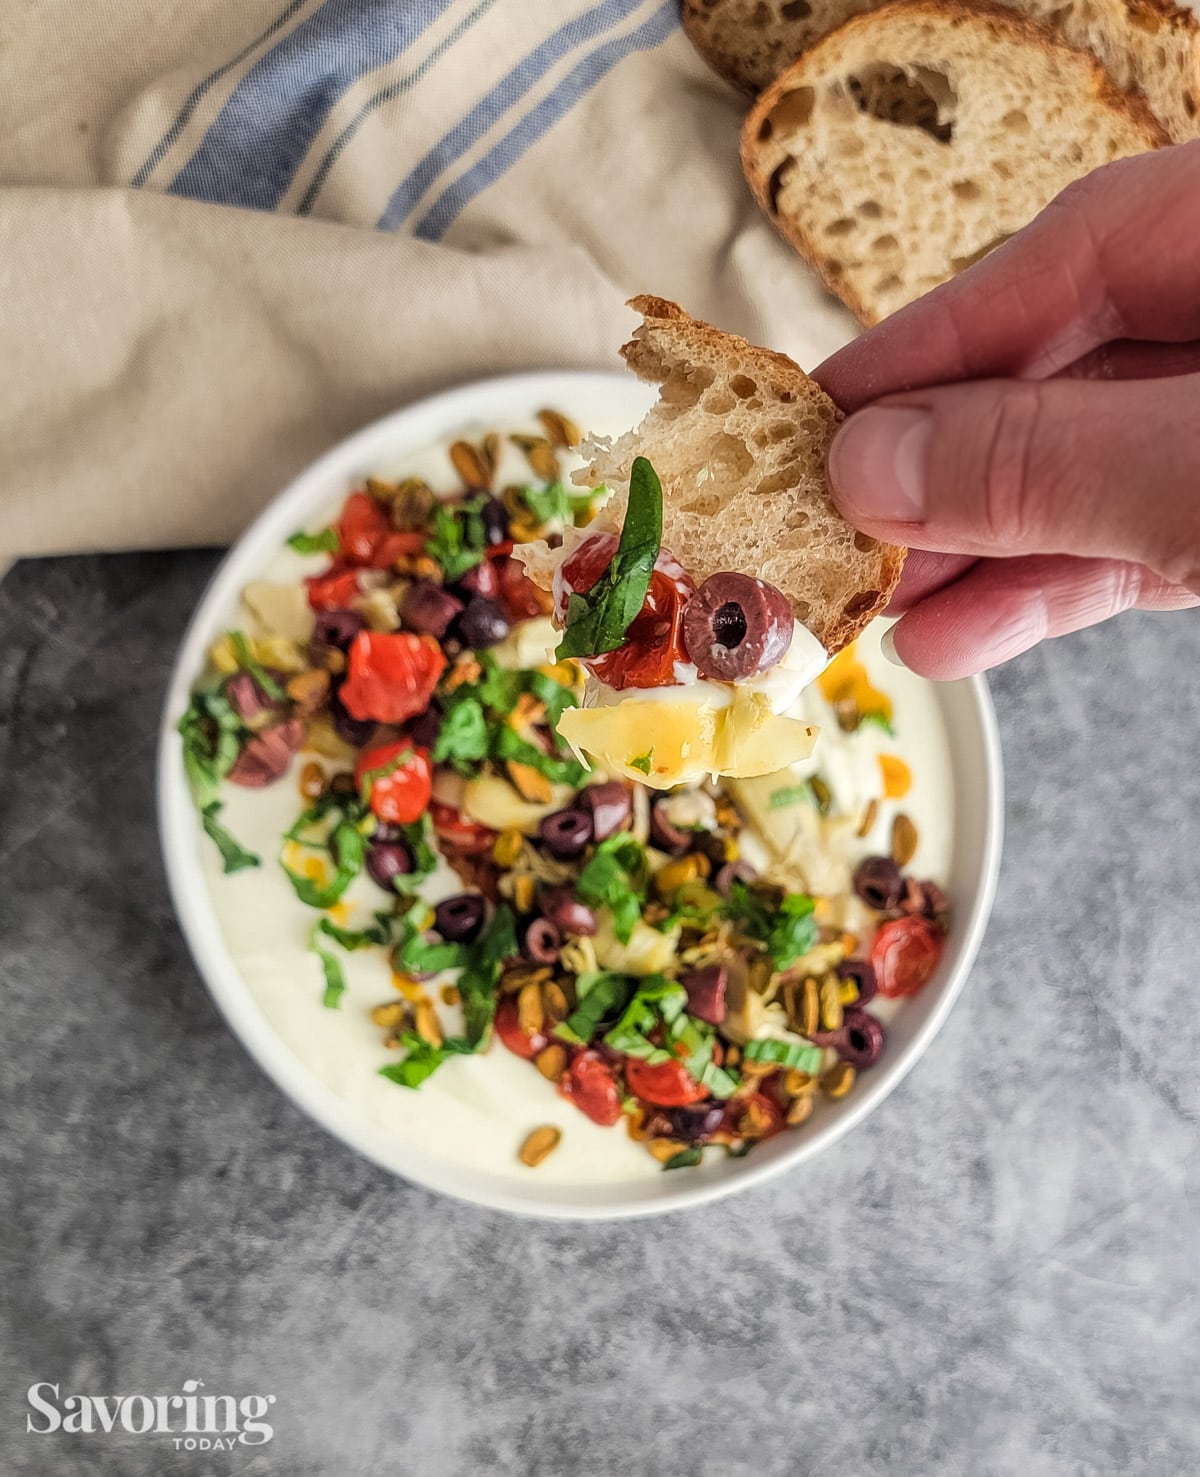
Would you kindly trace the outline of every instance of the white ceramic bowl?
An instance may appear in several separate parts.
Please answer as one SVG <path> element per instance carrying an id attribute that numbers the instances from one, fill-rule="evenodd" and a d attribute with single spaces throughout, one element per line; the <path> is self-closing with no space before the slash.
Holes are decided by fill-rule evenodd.
<path id="1" fill-rule="evenodd" d="M 635 423 L 650 402 L 647 388 L 622 375 L 554 371 L 486 380 L 433 397 L 376 422 L 329 452 L 300 476 L 267 507 L 222 561 L 189 626 L 170 682 L 160 736 L 158 785 L 161 838 L 171 893 L 192 955 L 215 1001 L 246 1048 L 277 1085 L 322 1126 L 385 1168 L 431 1188 L 489 1207 L 533 1215 L 595 1219 L 649 1214 L 701 1204 L 797 1166 L 835 1143 L 877 1107 L 914 1065 L 946 1018 L 970 971 L 986 925 L 998 871 L 1002 830 L 1002 769 L 993 711 L 982 679 L 940 685 L 936 692 L 950 742 L 956 828 L 949 888 L 956 924 L 935 977 L 889 1024 L 887 1051 L 876 1069 L 804 1131 L 777 1136 L 741 1160 L 712 1156 L 700 1169 L 578 1189 L 469 1170 L 398 1142 L 319 1080 L 279 1037 L 261 1012 L 225 945 L 199 861 L 200 828 L 184 777 L 176 726 L 211 642 L 230 625 L 242 587 L 257 576 L 294 530 L 326 516 L 365 474 L 448 439 L 470 424 L 520 423 L 542 404 L 591 408 L 594 425 L 615 428 Z"/>

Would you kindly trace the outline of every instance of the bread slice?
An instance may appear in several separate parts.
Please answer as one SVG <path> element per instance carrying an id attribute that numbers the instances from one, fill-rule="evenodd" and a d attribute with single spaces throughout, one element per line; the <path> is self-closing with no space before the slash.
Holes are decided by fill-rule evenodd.
<path id="1" fill-rule="evenodd" d="M 607 484 L 615 493 L 603 516 L 621 520 L 633 459 L 646 456 L 662 481 L 664 496 L 663 541 L 698 583 L 723 570 L 752 574 L 777 586 L 789 598 L 796 616 L 831 654 L 850 643 L 885 606 L 900 576 L 906 550 L 868 538 L 841 519 L 828 494 L 825 475 L 826 452 L 843 414 L 824 392 L 791 360 L 692 318 L 674 302 L 642 295 L 629 303 L 645 320 L 621 353 L 640 378 L 660 384 L 659 399 L 639 426 L 611 444 L 596 439 L 584 446 L 591 463 L 578 477 L 585 485 Z"/>
<path id="2" fill-rule="evenodd" d="M 1175 143 L 1200 135 L 1200 23 L 1193 12 L 1164 0 L 999 0 L 1005 6 L 1051 26 L 1067 44 L 1096 55 L 1118 87 L 1142 94 Z M 683 0 L 683 25 L 696 48 L 714 70 L 741 89 L 756 94 L 764 90 L 786 66 L 851 17 L 879 7 L 879 0 Z"/>
<path id="3" fill-rule="evenodd" d="M 962 5 L 953 0 L 897 0 L 877 10 L 853 18 L 785 70 L 760 98 L 743 125 L 742 160 L 748 180 L 764 211 L 863 323 L 874 323 L 977 260 L 1029 221 L 1068 183 L 1106 162 L 1170 142 L 1144 100 L 1117 90 L 1097 60 L 1053 41 L 1044 27 L 995 5 Z"/>

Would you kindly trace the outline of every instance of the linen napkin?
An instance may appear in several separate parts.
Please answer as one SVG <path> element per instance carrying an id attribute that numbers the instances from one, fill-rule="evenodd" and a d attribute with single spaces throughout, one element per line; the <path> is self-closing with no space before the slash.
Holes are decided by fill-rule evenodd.
<path id="1" fill-rule="evenodd" d="M 622 301 L 639 290 L 675 298 L 697 315 L 788 352 L 809 368 L 853 333 L 852 319 L 826 296 L 758 212 L 743 182 L 736 152 L 744 103 L 697 60 L 678 28 L 676 0 L 200 0 L 185 5 L 155 0 L 43 0 L 8 11 L 0 64 L 0 563 L 20 555 L 229 541 L 303 464 L 363 423 L 430 391 L 497 371 L 550 366 L 617 367 L 616 350 L 634 323 Z"/>

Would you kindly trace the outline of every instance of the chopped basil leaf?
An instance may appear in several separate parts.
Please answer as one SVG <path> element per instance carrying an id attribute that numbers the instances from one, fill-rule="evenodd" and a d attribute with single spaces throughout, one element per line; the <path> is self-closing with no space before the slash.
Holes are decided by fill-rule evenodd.
<path id="1" fill-rule="evenodd" d="M 805 894 L 786 894 L 775 913 L 739 879 L 733 882 L 729 901 L 723 910 L 727 916 L 737 921 L 746 936 L 764 945 L 775 970 L 785 969 L 809 951 L 816 943 L 818 929 L 814 915 L 815 903 L 813 898 Z"/>
<path id="2" fill-rule="evenodd" d="M 710 1060 L 703 1068 L 698 1077 L 701 1084 L 707 1087 L 713 1096 L 723 1100 L 731 1096 L 737 1089 L 738 1081 L 732 1074 L 717 1066 Z"/>
<path id="3" fill-rule="evenodd" d="M 212 801 L 201 812 L 202 825 L 207 835 L 214 841 L 222 857 L 224 873 L 228 875 L 249 868 L 257 867 L 261 864 L 259 856 L 243 848 L 227 830 L 219 824 L 216 818 L 222 807 L 220 801 Z"/>
<path id="4" fill-rule="evenodd" d="M 280 856 L 280 864 L 291 882 L 298 899 L 310 906 L 325 910 L 340 898 L 362 867 L 364 855 L 363 837 L 356 824 L 344 819 L 334 829 L 329 839 L 329 847 L 336 864 L 335 874 L 328 882 L 320 883 L 289 868 Z"/>
<path id="5" fill-rule="evenodd" d="M 684 1015 L 687 1003 L 686 988 L 661 976 L 649 976 L 642 983 L 629 1001 L 619 1019 L 604 1037 L 604 1043 L 616 1051 L 641 1059 L 652 1065 L 671 1059 L 673 1053 L 652 1043 L 647 1034 L 661 1023 L 668 1029 Z"/>
<path id="6" fill-rule="evenodd" d="M 526 486 L 522 491 L 522 498 L 534 519 L 541 525 L 556 519 L 569 523 L 574 522 L 577 514 L 590 512 L 598 490 L 574 493 L 562 481 L 554 481 L 542 487 Z"/>
<path id="7" fill-rule="evenodd" d="M 576 1008 L 566 1020 L 555 1027 L 554 1033 L 559 1039 L 578 1045 L 587 1045 L 602 1021 L 622 1009 L 633 987 L 631 981 L 622 975 L 598 970 L 577 976 L 576 987 L 579 1002 Z"/>
<path id="8" fill-rule="evenodd" d="M 858 727 L 866 725 L 879 728 L 888 736 L 894 738 L 896 733 L 893 723 L 883 711 L 871 711 L 859 714 Z"/>
<path id="9" fill-rule="evenodd" d="M 429 839 L 431 824 L 427 812 L 418 821 L 401 826 L 401 840 L 413 857 L 414 866 L 411 872 L 394 876 L 391 883 L 398 894 L 410 897 L 437 867 L 437 854 Z"/>
<path id="10" fill-rule="evenodd" d="M 500 715 L 507 716 L 515 708 L 522 689 L 520 672 L 501 668 L 491 653 L 484 653 L 478 658 L 485 673 L 483 681 L 472 690 L 482 704 Z"/>
<path id="11" fill-rule="evenodd" d="M 453 706 L 447 713 L 441 724 L 432 754 L 434 763 L 450 762 L 460 773 L 471 774 L 473 766 L 487 757 L 489 748 L 488 726 L 482 705 L 476 698 L 466 698 Z"/>
<path id="12" fill-rule="evenodd" d="M 408 1052 L 402 1061 L 389 1064 L 380 1069 L 380 1075 L 397 1084 L 415 1089 L 431 1076 L 449 1055 L 472 1054 L 477 1049 L 461 1037 L 449 1038 L 439 1047 L 435 1047 L 414 1032 L 405 1032 L 399 1040 Z"/>
<path id="13" fill-rule="evenodd" d="M 546 707 L 546 722 L 552 726 L 556 725 L 564 710 L 576 705 L 576 696 L 570 688 L 543 673 L 535 669 L 519 672 L 523 689 L 543 702 Z"/>
<path id="14" fill-rule="evenodd" d="M 812 803 L 813 798 L 811 789 L 807 781 L 793 785 L 785 786 L 770 793 L 768 804 L 768 810 L 773 811 L 801 803 Z"/>
<path id="15" fill-rule="evenodd" d="M 554 782 L 579 786 L 587 772 L 576 759 L 545 753 L 506 724 L 500 724 L 494 731 L 491 744 L 491 756 L 500 761 L 512 760 L 526 764 Z"/>
<path id="16" fill-rule="evenodd" d="M 791 1042 L 772 1038 L 748 1041 L 743 1048 L 743 1056 L 750 1060 L 767 1062 L 789 1069 L 796 1069 L 812 1074 L 819 1071 L 822 1058 L 822 1049 L 806 1041 Z"/>
<path id="17" fill-rule="evenodd" d="M 325 920 L 321 920 L 312 930 L 309 937 L 309 949 L 317 955 L 321 964 L 325 981 L 323 1003 L 326 1008 L 338 1008 L 342 996 L 346 989 L 345 978 L 339 962 L 334 955 L 320 945 L 318 935 Z"/>
<path id="18" fill-rule="evenodd" d="M 628 943 L 640 918 L 647 877 L 645 852 L 640 843 L 624 833 L 619 833 L 598 845 L 593 855 L 583 869 L 576 884 L 577 895 L 583 901 L 593 905 L 607 907 L 612 914 L 615 934 L 620 942 Z"/>
<path id="19" fill-rule="evenodd" d="M 486 533 L 480 513 L 485 497 L 479 496 L 465 499 L 455 506 L 440 504 L 434 509 L 432 529 L 426 541 L 426 553 L 439 562 L 446 583 L 455 583 L 470 569 L 482 562 L 486 547 Z"/>
<path id="20" fill-rule="evenodd" d="M 318 533 L 310 534 L 302 530 L 295 532 L 287 541 L 288 546 L 300 554 L 312 554 L 320 552 L 337 552 L 341 546 L 337 528 L 327 527 Z"/>
<path id="21" fill-rule="evenodd" d="M 637 770 L 646 775 L 650 773 L 654 751 L 652 746 L 647 752 L 628 761 L 629 767 Z"/>
<path id="22" fill-rule="evenodd" d="M 284 701 L 287 695 L 284 689 L 253 656 L 248 641 L 241 631 L 230 631 L 229 638 L 240 666 L 250 674 L 267 696 L 276 701 Z"/>
<path id="23" fill-rule="evenodd" d="M 469 957 L 469 946 L 463 943 L 437 940 L 431 941 L 424 938 L 422 929 L 411 913 L 404 918 L 402 937 L 395 950 L 396 961 L 401 967 L 417 973 L 432 973 L 465 966 Z"/>
<path id="24" fill-rule="evenodd" d="M 329 918 L 320 919 L 313 931 L 322 933 L 333 939 L 344 949 L 352 951 L 372 945 L 387 945 L 391 940 L 392 915 L 380 912 L 376 914 L 376 924 L 357 930 L 346 929 L 337 925 Z"/>
<path id="25" fill-rule="evenodd" d="M 467 1039 L 477 1048 L 488 1040 L 495 1010 L 496 990 L 502 964 L 518 952 L 513 912 L 506 903 L 495 909 L 483 931 L 470 947 L 470 956 L 457 982 L 462 1001 Z"/>
<path id="26" fill-rule="evenodd" d="M 611 564 L 588 591 L 571 593 L 563 638 L 556 652 L 559 658 L 598 655 L 621 647 L 629 627 L 643 607 L 660 549 L 662 528 L 662 486 L 649 461 L 639 456 L 633 462 L 628 503 L 618 546 Z"/>
<path id="27" fill-rule="evenodd" d="M 666 1160 L 663 1166 L 664 1171 L 696 1166 L 701 1164 L 703 1155 L 700 1147 L 696 1146 L 681 1150 Z"/>
<path id="28" fill-rule="evenodd" d="M 359 801 L 342 796 L 331 790 L 327 790 L 302 812 L 293 825 L 284 835 L 283 839 L 305 846 L 328 850 L 328 838 L 323 836 L 319 841 L 311 838 L 306 834 L 334 810 L 342 812 L 342 819 L 356 823 L 363 819 L 364 810 Z"/>
<path id="29" fill-rule="evenodd" d="M 217 692 L 195 692 L 177 727 L 182 738 L 184 767 L 197 807 L 203 812 L 217 797 L 219 785 L 237 760 L 245 731 L 243 723 L 225 697 Z"/>

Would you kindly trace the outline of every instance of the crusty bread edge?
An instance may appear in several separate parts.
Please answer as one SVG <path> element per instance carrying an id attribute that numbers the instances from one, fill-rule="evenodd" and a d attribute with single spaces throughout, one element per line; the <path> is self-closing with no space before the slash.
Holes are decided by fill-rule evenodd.
<path id="1" fill-rule="evenodd" d="M 682 0 L 681 11 L 681 23 L 684 33 L 699 56 L 712 71 L 723 80 L 747 96 L 754 97 L 758 90 L 756 83 L 738 64 L 731 55 L 708 45 L 704 27 L 704 19 L 698 7 L 697 0 Z"/>
<path id="2" fill-rule="evenodd" d="M 845 414 L 788 355 L 753 344 L 739 335 L 724 332 L 699 319 L 694 319 L 674 301 L 643 293 L 628 300 L 627 306 L 642 315 L 643 322 L 621 350 L 622 357 L 640 379 L 661 384 L 659 367 L 644 338 L 659 322 L 683 326 L 686 342 L 722 347 L 731 340 L 744 360 L 770 378 L 793 382 L 798 401 L 817 394 L 830 402 L 840 422 Z M 875 598 L 858 609 L 844 609 L 814 633 L 831 656 L 857 638 L 886 607 L 900 579 L 908 548 L 880 542 L 879 588 Z"/>
<path id="3" fill-rule="evenodd" d="M 846 33 L 894 15 L 928 15 L 942 20 L 968 14 L 986 17 L 1011 33 L 1044 47 L 1057 46 L 1084 58 L 1090 64 L 1095 97 L 1122 112 L 1147 135 L 1147 148 L 1169 146 L 1172 140 L 1143 97 L 1117 89 L 1099 60 L 1064 43 L 1044 24 L 985 0 L 895 0 L 882 7 L 853 17 L 831 32 L 778 75 L 774 82 L 762 93 L 744 121 L 741 138 L 741 162 L 746 179 L 760 207 L 782 235 L 817 274 L 827 289 L 844 303 L 865 327 L 879 320 L 841 278 L 825 269 L 824 258 L 814 249 L 807 235 L 771 209 L 769 189 L 770 172 L 757 163 L 761 147 L 757 135 L 763 121 L 786 93 L 805 83 L 805 72 L 824 47 L 843 41 Z"/>

